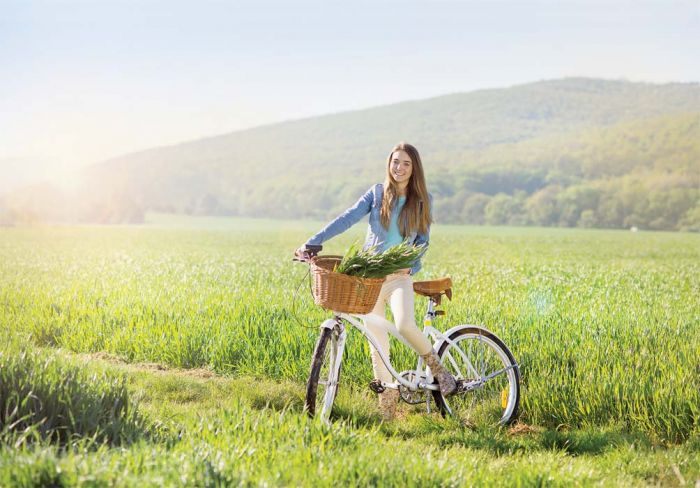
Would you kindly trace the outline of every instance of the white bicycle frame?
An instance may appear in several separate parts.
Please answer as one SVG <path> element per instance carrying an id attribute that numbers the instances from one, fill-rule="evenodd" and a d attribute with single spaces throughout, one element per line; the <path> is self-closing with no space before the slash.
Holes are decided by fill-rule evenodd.
<path id="1" fill-rule="evenodd" d="M 323 322 L 320 327 L 332 330 L 338 329 L 338 341 L 332 342 L 336 346 L 330 353 L 329 375 L 328 384 L 337 384 L 347 336 L 343 321 L 346 321 L 359 330 L 379 353 L 381 359 L 391 374 L 397 381 L 393 383 L 380 382 L 384 388 L 398 389 L 400 385 L 412 391 L 439 390 L 439 385 L 433 383 L 433 378 L 428 367 L 424 365 L 422 359 L 419 355 L 415 372 L 425 372 L 414 381 L 406 380 L 393 366 L 389 358 L 379 346 L 373 336 L 364 325 L 364 320 L 370 314 L 351 314 L 334 312 L 334 317 Z M 472 326 L 466 325 L 457 325 L 444 333 L 433 327 L 432 322 L 436 319 L 435 302 L 429 298 L 428 309 L 424 317 L 424 323 L 423 334 L 434 343 L 434 349 L 438 350 L 446 342 L 454 345 L 449 336 L 458 329 Z M 395 325 L 381 317 L 374 315 L 376 324 L 380 326 L 418 354 L 412 346 L 399 332 Z M 457 351 L 466 365 L 470 376 L 481 381 L 481 377 L 468 358 L 460 348 L 456 346 L 451 351 Z M 457 365 L 449 352 L 445 357 L 458 370 Z M 376 317 L 384 320 L 379 321 Z"/>

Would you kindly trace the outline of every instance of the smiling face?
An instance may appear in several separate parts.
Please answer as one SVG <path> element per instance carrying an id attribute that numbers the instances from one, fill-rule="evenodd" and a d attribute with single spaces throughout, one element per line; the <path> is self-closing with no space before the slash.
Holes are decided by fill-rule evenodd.
<path id="1" fill-rule="evenodd" d="M 400 142 L 392 148 L 386 162 L 386 174 L 380 214 L 380 222 L 385 229 L 389 228 L 391 218 L 397 197 L 404 196 L 406 200 L 402 209 L 399 225 L 402 236 L 406 236 L 415 231 L 427 233 L 431 221 L 430 196 L 427 190 L 421 157 L 417 149 L 412 145 L 406 142 Z"/>
<path id="2" fill-rule="evenodd" d="M 405 187 L 410 180 L 413 169 L 413 162 L 405 150 L 397 150 L 392 153 L 390 160 L 389 170 L 391 176 L 400 187 Z"/>

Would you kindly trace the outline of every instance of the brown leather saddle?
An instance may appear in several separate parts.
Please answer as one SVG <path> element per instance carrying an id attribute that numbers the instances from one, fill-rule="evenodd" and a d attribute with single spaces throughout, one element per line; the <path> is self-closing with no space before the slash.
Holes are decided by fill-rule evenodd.
<path id="1" fill-rule="evenodd" d="M 420 295 L 432 298 L 434 302 L 438 305 L 440 304 L 442 295 L 446 295 L 448 299 L 451 299 L 452 293 L 451 289 L 452 287 L 452 281 L 450 277 L 445 277 L 434 280 L 422 281 L 413 282 L 413 286 L 414 292 Z"/>

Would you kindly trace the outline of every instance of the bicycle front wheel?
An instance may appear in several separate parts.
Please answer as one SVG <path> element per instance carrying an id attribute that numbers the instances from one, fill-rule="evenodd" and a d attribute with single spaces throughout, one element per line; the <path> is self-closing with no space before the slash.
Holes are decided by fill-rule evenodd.
<path id="1" fill-rule="evenodd" d="M 514 357 L 505 345 L 496 335 L 485 329 L 475 326 L 466 326 L 452 333 L 449 337 L 450 342 L 445 342 L 439 349 L 438 354 L 444 367 L 453 374 L 461 386 L 456 394 L 445 397 L 438 392 L 433 394 L 436 403 L 443 416 L 449 415 L 470 426 L 479 426 L 510 423 L 516 418 L 519 404 L 520 388 L 520 373 Z"/>
<path id="2" fill-rule="evenodd" d="M 336 368 L 338 345 L 338 330 L 323 327 L 316 344 L 312 359 L 310 373 L 306 388 L 305 407 L 307 414 L 311 417 L 318 415 L 323 422 L 328 422 L 334 401 L 337 394 L 340 368 Z"/>

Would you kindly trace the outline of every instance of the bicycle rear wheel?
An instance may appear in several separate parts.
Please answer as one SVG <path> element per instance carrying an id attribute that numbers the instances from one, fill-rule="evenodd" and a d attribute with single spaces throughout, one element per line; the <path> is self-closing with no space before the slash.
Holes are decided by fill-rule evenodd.
<path id="1" fill-rule="evenodd" d="M 445 397 L 438 391 L 433 393 L 436 404 L 443 416 L 449 415 L 470 426 L 479 426 L 499 424 L 507 424 L 515 420 L 518 412 L 520 392 L 520 373 L 514 357 L 502 341 L 494 334 L 480 327 L 474 326 L 466 326 L 452 333 L 449 338 L 452 343 L 446 342 L 440 347 L 438 354 L 444 367 L 454 375 L 461 387 L 458 392 L 453 395 Z"/>
<path id="2" fill-rule="evenodd" d="M 316 344 L 312 359 L 310 373 L 306 388 L 305 409 L 310 418 L 318 415 L 324 423 L 329 420 L 333 404 L 337 394 L 340 368 L 335 368 L 335 363 L 337 359 L 338 343 L 338 333 L 336 328 L 331 329 L 323 327 Z"/>

